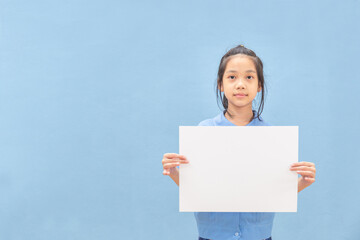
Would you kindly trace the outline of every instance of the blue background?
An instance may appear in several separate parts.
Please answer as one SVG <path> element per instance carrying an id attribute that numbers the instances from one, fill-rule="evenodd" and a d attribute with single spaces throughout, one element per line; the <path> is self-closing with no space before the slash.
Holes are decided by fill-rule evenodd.
<path id="1" fill-rule="evenodd" d="M 359 96 L 358 57 L 360 53 L 360 2 L 355 0 L 333 1 L 140 1 L 128 3 L 124 1 L 87 1 L 83 0 L 41 1 L 0 0 L 0 74 L 0 239 L 62 239 L 171 239 L 175 240 L 196 239 L 197 231 L 193 213 L 178 213 L 178 188 L 170 178 L 162 175 L 161 157 L 167 152 L 178 152 L 178 125 L 194 125 L 219 113 L 214 87 L 219 61 L 227 50 L 241 43 L 253 50 L 263 59 L 268 92 L 263 118 L 274 125 L 300 125 L 299 160 L 315 162 L 317 169 L 316 183 L 299 194 L 298 213 L 277 213 L 273 230 L 273 239 L 360 239 L 359 182 Z"/>

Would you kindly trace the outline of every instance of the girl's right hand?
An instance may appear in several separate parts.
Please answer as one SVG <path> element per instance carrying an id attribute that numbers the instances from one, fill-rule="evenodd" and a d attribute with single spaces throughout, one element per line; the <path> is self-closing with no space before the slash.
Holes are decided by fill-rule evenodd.
<path id="1" fill-rule="evenodd" d="M 176 172 L 176 167 L 180 165 L 181 164 L 185 164 L 189 163 L 189 162 L 184 155 L 180 155 L 175 153 L 165 153 L 162 160 L 163 170 L 163 175 L 170 175 L 174 173 L 175 170 Z"/>

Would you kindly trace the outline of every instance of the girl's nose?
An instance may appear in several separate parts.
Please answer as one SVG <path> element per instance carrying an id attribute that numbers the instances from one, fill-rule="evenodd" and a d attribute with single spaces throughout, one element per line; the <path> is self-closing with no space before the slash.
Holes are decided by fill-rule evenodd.
<path id="1" fill-rule="evenodd" d="M 245 87 L 245 86 L 242 80 L 240 78 L 239 80 L 236 84 L 236 89 L 244 89 Z"/>

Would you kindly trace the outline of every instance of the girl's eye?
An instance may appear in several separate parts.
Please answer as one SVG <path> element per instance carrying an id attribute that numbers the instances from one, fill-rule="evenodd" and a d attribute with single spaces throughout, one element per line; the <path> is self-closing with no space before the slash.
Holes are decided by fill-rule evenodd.
<path id="1" fill-rule="evenodd" d="M 249 76 L 246 78 L 251 79 L 253 78 L 253 76 Z"/>
<path id="2" fill-rule="evenodd" d="M 233 80 L 234 78 L 235 80 L 235 76 L 229 76 L 229 78 Z"/>

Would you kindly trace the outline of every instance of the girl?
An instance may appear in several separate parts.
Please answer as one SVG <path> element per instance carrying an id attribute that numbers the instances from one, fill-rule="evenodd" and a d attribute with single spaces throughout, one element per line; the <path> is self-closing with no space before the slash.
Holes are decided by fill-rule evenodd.
<path id="1" fill-rule="evenodd" d="M 217 98 L 221 100 L 224 111 L 214 118 L 205 120 L 200 122 L 199 126 L 268 126 L 270 125 L 262 119 L 261 115 L 264 104 L 265 86 L 263 71 L 263 64 L 259 57 L 251 50 L 241 45 L 229 50 L 221 59 L 218 71 L 217 80 Z M 199 235 L 199 240 L 207 240 L 211 239 L 220 240 L 230 239 L 259 240 L 264 239 L 271 240 L 271 236 L 273 221 L 275 213 L 266 212 L 262 213 L 258 212 L 236 212 L 232 213 L 228 212 L 194 212 L 196 218 Z M 314 164 L 310 162 L 293 163 L 289 170 L 294 171 L 301 175 L 298 179 L 298 192 L 311 185 L 315 180 L 316 169 Z M 177 166 L 189 163 L 185 156 L 174 153 L 164 154 L 162 162 L 164 175 L 169 175 L 176 184 L 179 185 L 179 174 Z M 261 101 L 258 110 L 253 110 L 253 101 L 259 92 L 261 95 Z"/>

